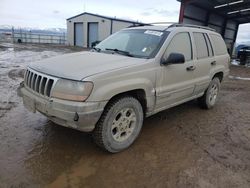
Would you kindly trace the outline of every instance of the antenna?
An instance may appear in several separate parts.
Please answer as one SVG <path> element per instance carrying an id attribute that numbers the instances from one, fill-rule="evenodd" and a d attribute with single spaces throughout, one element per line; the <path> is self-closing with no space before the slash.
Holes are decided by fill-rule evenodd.
<path id="1" fill-rule="evenodd" d="M 86 12 L 86 5 L 85 0 L 83 6 L 84 12 Z"/>

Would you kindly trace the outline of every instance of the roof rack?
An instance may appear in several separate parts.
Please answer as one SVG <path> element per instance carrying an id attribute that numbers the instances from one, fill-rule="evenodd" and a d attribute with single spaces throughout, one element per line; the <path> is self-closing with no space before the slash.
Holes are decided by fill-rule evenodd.
<path id="1" fill-rule="evenodd" d="M 188 24 L 181 24 L 177 23 L 176 25 L 176 23 L 171 25 L 166 29 L 173 27 L 186 27 L 197 28 L 204 29 L 212 31 L 217 31 L 214 29 L 209 27 L 196 25 Z"/>
<path id="2" fill-rule="evenodd" d="M 147 26 L 162 25 L 166 25 L 166 29 L 171 25 L 177 24 L 177 22 L 155 22 L 151 23 L 134 23 L 134 24 L 127 27 L 128 28 L 139 27 L 143 26 Z"/>
<path id="3" fill-rule="evenodd" d="M 151 26 L 151 24 L 139 23 L 134 23 L 134 24 L 127 27 L 128 28 L 138 27 L 145 26 Z"/>
<path id="4" fill-rule="evenodd" d="M 176 22 L 152 22 L 154 23 L 149 23 L 147 24 L 154 25 L 170 25 L 171 23 L 171 25 L 175 24 L 179 24 Z"/>

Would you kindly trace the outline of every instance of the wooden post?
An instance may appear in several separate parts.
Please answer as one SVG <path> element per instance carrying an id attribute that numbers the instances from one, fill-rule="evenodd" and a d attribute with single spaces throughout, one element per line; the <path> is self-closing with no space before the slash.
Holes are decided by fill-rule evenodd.
<path id="1" fill-rule="evenodd" d="M 14 27 L 12 27 L 12 43 L 14 43 L 15 42 L 14 37 Z"/>
<path id="2" fill-rule="evenodd" d="M 66 36 L 64 31 L 63 36 L 63 43 L 65 46 L 66 42 Z"/>

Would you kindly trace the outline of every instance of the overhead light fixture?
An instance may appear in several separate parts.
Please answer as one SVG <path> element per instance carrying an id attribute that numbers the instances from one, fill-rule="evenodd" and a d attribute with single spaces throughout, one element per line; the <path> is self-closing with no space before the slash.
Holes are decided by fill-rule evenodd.
<path id="1" fill-rule="evenodd" d="M 227 13 L 228 15 L 233 14 L 241 12 L 238 10 L 236 11 L 229 12 Z"/>
<path id="2" fill-rule="evenodd" d="M 244 1 L 245 0 L 241 0 L 237 1 L 234 2 L 228 3 L 230 5 L 238 4 L 239 3 L 243 3 Z"/>
<path id="3" fill-rule="evenodd" d="M 242 12 L 250 11 L 250 8 L 246 8 L 248 9 L 243 9 L 239 11 Z"/>
<path id="4" fill-rule="evenodd" d="M 214 7 L 215 9 L 228 6 L 234 5 L 239 3 L 243 3 L 244 1 L 245 0 L 241 0 L 237 1 L 229 3 L 218 5 Z"/>
<path id="5" fill-rule="evenodd" d="M 246 8 L 248 9 L 243 9 L 230 12 L 227 13 L 228 15 L 237 13 L 242 12 L 250 11 L 250 8 Z"/>
<path id="6" fill-rule="evenodd" d="M 228 6 L 228 4 L 222 4 L 214 7 L 215 9 L 223 7 Z"/>

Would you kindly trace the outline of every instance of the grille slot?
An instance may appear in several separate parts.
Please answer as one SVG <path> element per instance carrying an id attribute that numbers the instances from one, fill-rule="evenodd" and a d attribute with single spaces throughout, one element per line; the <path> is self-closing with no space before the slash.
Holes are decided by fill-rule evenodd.
<path id="1" fill-rule="evenodd" d="M 39 92 L 39 88 L 41 80 L 42 77 L 39 75 L 37 81 L 35 89 L 36 92 Z"/>
<path id="2" fill-rule="evenodd" d="M 50 97 L 52 87 L 55 82 L 55 78 L 53 78 L 49 76 L 38 73 L 29 69 L 28 69 L 25 74 L 24 80 L 26 87 L 27 87 L 33 91 L 47 97 Z"/>

